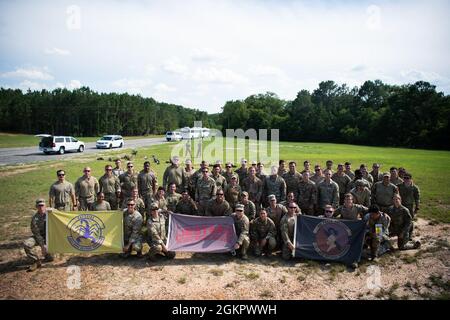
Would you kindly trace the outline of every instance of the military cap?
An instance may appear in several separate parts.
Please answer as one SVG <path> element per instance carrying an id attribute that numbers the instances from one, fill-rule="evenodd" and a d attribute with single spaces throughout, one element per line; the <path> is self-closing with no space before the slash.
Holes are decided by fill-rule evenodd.
<path id="1" fill-rule="evenodd" d="M 242 204 L 237 204 L 235 208 L 237 210 L 235 211 L 242 210 L 243 212 L 244 208 L 244 205 Z"/>
<path id="2" fill-rule="evenodd" d="M 365 184 L 362 180 L 358 180 L 356 181 L 356 185 L 357 187 L 361 186 L 365 186 Z"/>
<path id="3" fill-rule="evenodd" d="M 159 209 L 159 207 L 157 203 L 152 203 L 150 207 L 152 209 L 150 210 L 155 210 Z"/>
<path id="4" fill-rule="evenodd" d="M 247 196 L 248 197 L 249 196 L 248 192 L 244 191 L 240 194 Z"/>
<path id="5" fill-rule="evenodd" d="M 185 164 L 192 164 L 192 161 L 190 159 L 186 159 L 185 162 Z"/>
<path id="6" fill-rule="evenodd" d="M 389 172 L 385 172 L 384 174 L 383 172 L 383 177 L 387 177 L 385 176 L 390 177 L 391 176 Z"/>
<path id="7" fill-rule="evenodd" d="M 36 200 L 36 206 L 43 205 L 45 205 L 45 200 L 42 198 L 40 198 Z"/>
<path id="8" fill-rule="evenodd" d="M 271 201 L 272 200 L 276 200 L 276 196 L 272 194 L 268 196 L 268 200 Z"/>
<path id="9" fill-rule="evenodd" d="M 257 162 L 256 161 L 252 161 L 252 165 L 257 165 Z"/>

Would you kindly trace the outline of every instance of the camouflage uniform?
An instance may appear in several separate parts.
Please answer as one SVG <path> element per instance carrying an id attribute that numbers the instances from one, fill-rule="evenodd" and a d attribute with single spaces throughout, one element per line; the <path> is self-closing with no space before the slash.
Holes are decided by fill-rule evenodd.
<path id="1" fill-rule="evenodd" d="M 372 176 L 368 173 L 364 174 L 363 173 L 363 177 L 367 182 L 368 180 L 369 185 L 369 189 L 370 187 L 371 189 L 374 184 L 374 181 Z"/>
<path id="2" fill-rule="evenodd" d="M 198 213 L 197 207 L 194 201 L 190 198 L 186 202 L 182 197 L 178 203 L 177 203 L 175 211 L 177 213 L 188 215 L 197 215 Z"/>
<path id="3" fill-rule="evenodd" d="M 168 210 L 175 213 L 176 207 L 182 196 L 178 193 L 177 192 L 173 193 L 168 192 L 166 195 L 167 209 Z"/>
<path id="4" fill-rule="evenodd" d="M 32 232 L 32 236 L 23 242 L 25 252 L 28 257 L 35 261 L 39 261 L 39 257 L 32 251 L 33 247 L 38 246 L 42 246 L 46 245 L 46 225 L 47 215 L 48 211 L 42 215 L 37 212 L 32 216 L 30 227 Z M 51 255 L 47 253 L 46 258 L 51 258 Z"/>
<path id="5" fill-rule="evenodd" d="M 242 186 L 243 181 L 248 177 L 248 168 L 243 169 L 245 168 L 240 167 L 239 169 L 235 170 L 235 172 L 238 176 L 239 179 L 238 183 Z"/>
<path id="6" fill-rule="evenodd" d="M 404 205 L 409 210 L 412 217 L 413 219 L 415 215 L 414 205 L 415 203 L 415 208 L 419 208 L 420 202 L 420 190 L 416 185 L 412 183 L 409 187 L 404 183 L 397 185 L 399 192 L 400 195 L 402 199 L 402 205 Z"/>
<path id="7" fill-rule="evenodd" d="M 228 201 L 230 205 L 233 210 L 235 209 L 235 205 L 239 202 L 239 198 L 242 191 L 241 187 L 238 184 L 234 186 L 230 184 L 228 184 L 225 189 L 224 191 L 225 199 L 226 200 Z"/>
<path id="8" fill-rule="evenodd" d="M 119 176 L 120 184 L 121 188 L 122 198 L 124 200 L 131 197 L 132 193 L 132 190 L 137 187 L 138 187 L 138 175 L 135 173 L 129 174 L 128 172 L 124 172 L 123 174 Z"/>
<path id="9" fill-rule="evenodd" d="M 227 182 L 225 178 L 225 177 L 220 174 L 216 176 L 213 174 L 212 173 L 211 178 L 215 180 L 216 184 L 217 190 L 222 189 L 220 190 L 225 190 L 226 186 L 227 186 Z"/>
<path id="10" fill-rule="evenodd" d="M 142 242 L 141 229 L 143 224 L 143 220 L 142 216 L 138 211 L 134 210 L 134 212 L 130 213 L 126 210 L 124 210 L 124 244 L 127 245 L 131 244 L 129 253 L 133 250 L 140 252 L 142 251 Z"/>
<path id="11" fill-rule="evenodd" d="M 251 221 L 255 218 L 256 214 L 256 206 L 253 202 L 249 200 L 247 203 L 247 204 L 242 203 L 244 206 L 244 213 L 247 218 Z"/>
<path id="12" fill-rule="evenodd" d="M 226 200 L 222 200 L 224 201 L 220 203 L 215 199 L 210 199 L 207 205 L 206 212 L 206 216 L 229 216 L 233 213 L 229 204 Z"/>
<path id="13" fill-rule="evenodd" d="M 277 175 L 274 180 L 273 175 L 269 176 L 265 179 L 264 192 L 265 195 L 270 195 L 272 194 L 276 196 L 277 202 L 281 202 L 286 200 L 286 184 L 283 178 L 282 177 Z"/>
<path id="14" fill-rule="evenodd" d="M 251 177 L 244 178 L 242 185 L 242 190 L 248 192 L 249 196 L 249 200 L 253 202 L 258 208 L 261 202 L 261 198 L 263 194 L 263 185 L 261 180 L 255 176 L 253 180 Z"/>
<path id="15" fill-rule="evenodd" d="M 151 259 L 158 254 L 163 254 L 162 247 L 163 243 L 165 245 L 167 241 L 167 221 L 163 214 L 159 214 L 158 218 L 150 217 L 147 222 L 148 238 L 148 243 L 150 247 L 148 254 Z M 169 258 L 175 258 L 175 252 L 171 252 L 169 251 L 166 256 Z"/>
<path id="16" fill-rule="evenodd" d="M 225 178 L 228 185 L 231 184 L 231 179 L 234 175 L 236 177 L 236 181 L 239 186 L 239 175 L 233 172 L 229 173 L 228 172 L 224 172 L 223 175 L 224 179 Z"/>
<path id="17" fill-rule="evenodd" d="M 310 177 L 311 182 L 312 180 L 316 185 L 317 186 L 326 179 L 325 178 L 324 176 L 320 176 L 315 174 Z"/>
<path id="18" fill-rule="evenodd" d="M 268 212 L 268 217 L 273 221 L 276 227 L 277 233 L 279 233 L 280 229 L 280 224 L 283 216 L 287 214 L 288 210 L 287 209 L 284 205 L 276 203 L 278 204 L 276 206 L 273 210 L 270 206 L 266 208 L 267 214 Z"/>
<path id="19" fill-rule="evenodd" d="M 373 170 L 368 173 L 372 176 L 373 180 L 373 182 L 374 184 L 378 182 L 383 180 L 383 174 L 381 172 L 375 173 Z"/>
<path id="20" fill-rule="evenodd" d="M 154 203 L 156 203 L 161 210 L 168 210 L 168 207 L 166 198 L 159 198 L 157 194 L 156 196 L 155 194 Z"/>
<path id="21" fill-rule="evenodd" d="M 205 215 L 208 201 L 214 197 L 216 193 L 217 189 L 215 181 L 210 177 L 205 181 L 203 177 L 197 181 L 196 190 L 196 197 L 195 195 L 196 200 L 199 204 L 198 210 L 200 215 Z"/>
<path id="22" fill-rule="evenodd" d="M 75 192 L 78 199 L 80 205 L 79 208 L 80 211 L 92 210 L 93 204 L 94 204 L 96 195 L 99 191 L 99 184 L 96 178 L 92 176 L 88 179 L 82 175 L 75 184 Z"/>
<path id="23" fill-rule="evenodd" d="M 111 209 L 110 203 L 104 200 L 102 203 L 95 202 L 94 206 L 93 207 L 93 211 L 110 211 Z"/>
<path id="24" fill-rule="evenodd" d="M 266 245 L 269 256 L 276 247 L 277 243 L 276 239 L 277 233 L 275 225 L 273 221 L 268 217 L 265 222 L 259 217 L 252 222 L 250 230 L 250 234 L 251 240 L 254 244 L 254 251 L 255 255 L 260 256 L 265 248 L 261 248 L 259 244 L 260 240 L 266 239 Z"/>
<path id="25" fill-rule="evenodd" d="M 350 191 L 352 189 L 357 187 L 357 185 L 358 181 L 362 182 L 367 189 L 371 190 L 371 186 L 370 182 L 363 178 L 361 179 L 359 179 L 351 181 L 348 186 Z"/>
<path id="26" fill-rule="evenodd" d="M 280 229 L 281 237 L 283 242 L 282 247 L 282 258 L 286 260 L 288 260 L 293 257 L 293 251 L 288 248 L 288 244 L 290 244 L 294 245 L 293 241 L 294 241 L 295 222 L 296 222 L 297 215 L 295 214 L 291 217 L 287 214 L 285 215 L 284 215 L 280 223 Z"/>
<path id="27" fill-rule="evenodd" d="M 364 216 L 364 221 L 368 222 L 366 224 L 367 232 L 365 238 L 365 243 L 369 246 L 371 253 L 371 257 L 377 257 L 388 251 L 391 247 L 389 239 L 389 228 L 391 220 L 389 216 L 382 212 L 377 220 L 372 219 L 369 213 Z M 376 229 L 376 225 L 381 225 L 382 229 L 380 234 L 377 236 Z"/>
<path id="28" fill-rule="evenodd" d="M 317 187 L 318 191 L 318 207 L 323 210 L 325 206 L 329 204 L 336 208 L 338 207 L 339 203 L 339 187 L 337 183 L 332 180 L 328 184 L 324 179 L 324 181 L 320 183 Z"/>
<path id="29" fill-rule="evenodd" d="M 306 182 L 301 180 L 298 187 L 298 204 L 303 214 L 310 215 L 314 215 L 314 208 L 317 204 L 317 188 L 315 183 L 311 181 Z"/>
<path id="30" fill-rule="evenodd" d="M 359 204 L 364 206 L 366 207 L 370 207 L 371 203 L 371 194 L 370 190 L 366 187 L 361 191 L 359 191 L 357 187 L 355 187 L 349 192 L 353 195 L 354 201 L 355 204 Z"/>
<path id="31" fill-rule="evenodd" d="M 410 232 L 412 223 L 412 218 L 408 209 L 402 205 L 399 207 L 392 206 L 388 208 L 387 213 L 391 217 L 391 222 L 389 232 L 390 237 L 394 236 L 398 236 L 398 249 L 405 249 L 405 246 L 410 239 Z"/>
<path id="32" fill-rule="evenodd" d="M 296 170 L 293 175 L 290 171 L 289 171 L 282 176 L 283 180 L 284 179 L 286 186 L 286 194 L 293 192 L 295 196 L 296 200 L 298 197 L 298 191 L 299 183 L 303 180 L 301 175 Z"/>
<path id="33" fill-rule="evenodd" d="M 362 219 L 368 211 L 368 208 L 364 206 L 357 204 L 353 204 L 351 208 L 348 208 L 344 206 L 346 205 L 339 206 L 335 211 L 333 216 L 337 218 L 339 218 L 347 220 L 357 220 L 360 215 Z"/>
<path id="34" fill-rule="evenodd" d="M 194 176 L 195 172 L 193 168 L 191 171 L 186 171 L 186 167 L 184 170 L 184 171 L 186 179 L 187 187 L 188 192 L 191 198 L 194 198 L 195 196 L 195 191 Z"/>
<path id="35" fill-rule="evenodd" d="M 246 215 L 244 215 L 239 219 L 236 214 L 237 213 L 233 213 L 231 216 L 233 217 L 234 221 L 235 229 L 237 237 L 238 237 L 237 242 L 240 246 L 239 250 L 242 256 L 245 257 L 247 253 L 248 248 L 250 244 L 249 231 L 249 224 L 250 226 L 249 220 Z"/>
<path id="36" fill-rule="evenodd" d="M 63 183 L 56 181 L 50 188 L 49 193 L 49 197 L 52 201 L 52 204 L 55 209 L 62 211 L 70 211 L 71 209 L 70 205 L 71 199 L 71 195 L 75 195 L 75 190 L 73 186 L 70 182 L 64 181 Z"/>
<path id="37" fill-rule="evenodd" d="M 127 202 L 129 199 L 133 199 L 134 202 L 135 200 L 135 210 L 139 212 L 144 218 L 144 214 L 146 211 L 144 202 L 141 198 L 137 197 L 136 199 L 132 197 L 125 199 L 124 200 L 121 207 L 122 210 L 127 208 Z"/>
<path id="38" fill-rule="evenodd" d="M 121 174 L 122 175 L 124 172 L 125 174 L 125 171 L 121 169 L 115 168 L 114 167 L 112 171 L 113 175 L 114 175 L 119 178 Z"/>
<path id="39" fill-rule="evenodd" d="M 104 193 L 105 199 L 110 205 L 113 210 L 117 210 L 118 208 L 118 204 L 117 193 L 121 191 L 119 178 L 117 176 L 113 175 L 110 177 L 106 174 L 99 179 L 99 183 L 100 191 Z"/>
<path id="40" fill-rule="evenodd" d="M 344 173 L 348 176 L 349 176 L 351 180 L 354 180 L 355 176 L 354 172 L 350 170 L 345 170 Z"/>
<path id="41" fill-rule="evenodd" d="M 340 198 L 339 196 L 340 201 L 340 205 L 342 205 L 344 201 L 344 195 L 350 190 L 349 187 L 350 183 L 352 182 L 351 178 L 344 173 L 341 175 L 337 172 L 332 176 L 332 180 L 338 184 L 339 188 L 339 192 Z"/>
<path id="42" fill-rule="evenodd" d="M 384 185 L 382 181 L 380 181 L 375 184 L 374 185 L 372 191 L 372 203 L 374 203 L 378 205 L 379 206 L 381 211 L 386 212 L 387 208 L 393 205 L 393 196 L 398 193 L 398 189 L 394 184 L 390 183 L 386 186 Z"/>
<path id="43" fill-rule="evenodd" d="M 405 181 L 402 181 L 404 180 L 399 177 L 395 177 L 397 178 L 392 178 L 391 177 L 390 182 L 393 184 L 397 186 Z"/>
<path id="44" fill-rule="evenodd" d="M 167 167 L 164 173 L 163 178 L 163 187 L 166 191 L 171 183 L 176 183 L 176 190 L 178 193 L 182 193 L 183 191 L 187 189 L 187 181 L 185 172 L 184 168 L 171 165 L 171 166 Z"/>
<path id="45" fill-rule="evenodd" d="M 154 196 L 155 188 L 157 185 L 157 178 L 155 174 L 151 171 L 150 172 L 146 172 L 143 170 L 139 173 L 138 178 L 138 188 L 140 197 L 143 199 L 146 209 L 148 209 L 153 202 L 154 200 Z"/>

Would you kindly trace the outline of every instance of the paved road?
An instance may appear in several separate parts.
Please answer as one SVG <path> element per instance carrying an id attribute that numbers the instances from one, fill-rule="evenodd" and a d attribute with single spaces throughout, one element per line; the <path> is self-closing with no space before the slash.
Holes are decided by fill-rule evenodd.
<path id="1" fill-rule="evenodd" d="M 13 164 L 35 162 L 40 161 L 59 160 L 79 156 L 85 154 L 91 154 L 101 152 L 111 152 L 111 150 L 100 149 L 96 149 L 95 142 L 87 143 L 85 145 L 85 149 L 83 153 L 73 152 L 62 155 L 56 154 L 46 155 L 37 148 L 38 140 L 37 138 L 36 147 L 8 148 L 0 148 L 0 166 Z M 166 142 L 166 138 L 159 138 L 138 139 L 132 140 L 125 140 L 125 148 L 147 147 L 149 146 L 161 144 Z M 116 151 L 121 149 L 114 148 L 112 151 Z"/>

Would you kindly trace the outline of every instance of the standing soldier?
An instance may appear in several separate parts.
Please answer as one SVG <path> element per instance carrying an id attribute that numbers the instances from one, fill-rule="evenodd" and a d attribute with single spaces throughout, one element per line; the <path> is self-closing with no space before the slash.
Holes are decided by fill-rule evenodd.
<path id="1" fill-rule="evenodd" d="M 243 158 L 241 160 L 241 166 L 239 169 L 235 170 L 235 173 L 238 174 L 239 179 L 238 180 L 239 184 L 242 186 L 244 179 L 248 177 L 249 172 L 248 171 L 247 164 L 247 160 Z"/>
<path id="2" fill-rule="evenodd" d="M 202 178 L 203 174 L 202 172 L 204 168 L 207 168 L 209 171 L 209 164 L 207 161 L 203 160 L 200 165 L 200 168 L 196 171 L 194 172 L 193 177 L 193 181 L 194 189 L 196 189 L 197 184 L 198 180 Z M 195 198 L 195 194 L 194 192 L 194 197 L 192 198 Z"/>
<path id="3" fill-rule="evenodd" d="M 65 170 L 58 170 L 57 173 L 58 181 L 52 184 L 49 191 L 49 206 L 61 211 L 67 211 L 74 210 L 77 206 L 76 198 L 75 194 L 75 190 L 73 186 L 69 181 L 65 181 Z M 70 204 L 72 200 L 72 209 Z"/>
<path id="4" fill-rule="evenodd" d="M 311 181 L 309 177 L 310 173 L 308 171 L 304 171 L 302 175 L 302 181 L 300 181 L 297 194 L 298 204 L 303 214 L 314 216 L 315 214 L 315 206 L 317 206 L 317 188 L 315 182 Z"/>
<path id="5" fill-rule="evenodd" d="M 46 230 L 47 210 L 44 199 L 36 199 L 36 205 L 37 211 L 32 217 L 30 226 L 32 234 L 32 237 L 28 238 L 24 243 L 24 249 L 27 256 L 32 259 L 34 263 L 28 268 L 28 271 L 34 271 L 38 268 L 40 268 L 42 264 L 40 258 L 31 250 L 36 246 L 40 246 L 42 254 L 45 258 L 44 261 L 47 262 L 53 261 L 53 257 L 49 254 L 47 250 L 46 237 Z"/>
<path id="6" fill-rule="evenodd" d="M 391 249 L 391 245 L 389 239 L 389 228 L 391 221 L 390 217 L 386 214 L 380 211 L 379 207 L 376 205 L 372 205 L 369 209 L 367 214 L 365 215 L 364 219 L 367 223 L 367 231 L 365 241 L 370 249 L 371 260 L 376 261 L 379 256 Z"/>
<path id="7" fill-rule="evenodd" d="M 158 189 L 154 199 L 154 203 L 156 203 L 161 210 L 168 210 L 167 201 L 165 197 L 165 190 L 161 185 Z"/>
<path id="8" fill-rule="evenodd" d="M 356 187 L 357 180 L 358 181 L 362 181 L 365 187 L 366 187 L 370 190 L 371 189 L 371 185 L 369 181 L 364 178 L 361 170 L 360 169 L 356 169 L 354 173 L 355 173 L 355 177 L 353 181 L 349 184 L 349 189 L 351 190 Z"/>
<path id="9" fill-rule="evenodd" d="M 391 174 L 390 181 L 391 183 L 397 186 L 402 183 L 403 183 L 403 179 L 401 179 L 398 175 L 398 169 L 395 167 L 391 167 L 390 170 L 390 176 Z"/>
<path id="10" fill-rule="evenodd" d="M 284 174 L 288 172 L 287 168 L 286 167 L 286 161 L 284 160 L 279 160 L 279 165 L 277 173 L 280 177 L 284 175 Z"/>
<path id="11" fill-rule="evenodd" d="M 393 205 L 393 198 L 395 194 L 398 194 L 398 189 L 395 185 L 390 182 L 390 174 L 391 173 L 387 172 L 383 174 L 383 180 L 378 182 L 373 186 L 372 191 L 372 203 L 379 206 L 381 211 L 385 212 L 389 207 Z"/>
<path id="12" fill-rule="evenodd" d="M 254 219 L 256 215 L 256 206 L 250 199 L 249 201 L 249 196 L 247 192 L 245 191 L 244 190 L 241 194 L 241 203 L 244 207 L 244 213 L 251 222 Z"/>
<path id="13" fill-rule="evenodd" d="M 130 255 L 133 250 L 137 252 L 137 257 L 142 257 L 142 242 L 141 229 L 143 224 L 143 220 L 142 216 L 135 208 L 135 200 L 129 199 L 126 203 L 128 208 L 124 210 L 124 245 L 122 257 L 126 258 L 130 256 Z"/>
<path id="14" fill-rule="evenodd" d="M 231 182 L 232 177 L 234 176 L 236 177 L 236 181 L 239 185 L 239 178 L 237 174 L 232 171 L 233 165 L 231 162 L 227 162 L 225 167 L 225 171 L 223 176 L 225 177 L 227 184 L 230 184 Z"/>
<path id="15" fill-rule="evenodd" d="M 314 171 L 315 171 L 314 175 L 311 176 L 310 179 L 312 181 L 318 186 L 323 180 L 324 182 L 325 177 L 323 174 L 322 170 L 320 165 L 315 165 Z"/>
<path id="16" fill-rule="evenodd" d="M 249 176 L 243 180 L 242 186 L 242 190 L 246 191 L 248 193 L 249 199 L 249 200 L 253 202 L 258 210 L 260 209 L 261 202 L 261 198 L 263 193 L 263 188 L 262 181 L 256 177 L 256 170 L 254 167 L 250 167 L 249 170 Z"/>
<path id="17" fill-rule="evenodd" d="M 229 185 L 228 183 L 224 191 L 225 195 L 225 200 L 227 200 L 231 207 L 234 212 L 234 210 L 236 205 L 239 201 L 239 200 L 242 190 L 238 183 L 237 182 L 238 177 L 239 176 L 235 175 L 231 178 Z"/>
<path id="18" fill-rule="evenodd" d="M 135 204 L 134 207 L 143 217 L 144 219 L 144 213 L 146 212 L 145 208 L 145 204 L 144 202 L 139 196 L 138 188 L 136 187 L 132 189 L 132 193 L 130 197 L 128 198 L 123 202 L 122 209 L 126 209 L 127 207 L 128 200 L 133 200 Z"/>
<path id="19" fill-rule="evenodd" d="M 411 239 L 410 233 L 413 229 L 413 223 L 412 218 L 408 209 L 401 204 L 401 198 L 397 193 L 393 198 L 393 205 L 388 208 L 387 213 L 391 217 L 391 222 L 389 235 L 390 237 L 397 236 L 398 247 L 400 250 L 415 249 L 419 248 L 421 244 L 417 240 L 412 246 L 408 243 Z"/>
<path id="20" fill-rule="evenodd" d="M 103 192 L 99 192 L 97 195 L 97 200 L 94 205 L 93 208 L 94 211 L 110 211 L 111 209 L 110 203 L 106 201 L 105 200 L 105 196 Z"/>
<path id="21" fill-rule="evenodd" d="M 259 217 L 255 219 L 251 225 L 250 234 L 251 241 L 253 245 L 255 256 L 261 256 L 264 251 L 266 251 L 266 256 L 271 256 L 273 251 L 276 247 L 277 243 L 276 238 L 277 231 L 274 222 L 269 218 L 266 210 L 262 209 L 259 214 Z"/>
<path id="22" fill-rule="evenodd" d="M 148 242 L 150 249 L 148 253 L 148 256 L 151 261 L 156 261 L 156 255 L 163 255 L 169 259 L 175 258 L 175 252 L 169 251 L 165 245 L 167 241 L 166 219 L 163 214 L 160 214 L 158 206 L 155 202 L 151 206 L 151 214 L 147 222 L 148 238 L 149 236 Z"/>
<path id="23" fill-rule="evenodd" d="M 333 165 L 333 160 L 327 160 L 326 163 L 326 169 L 324 170 L 330 170 L 333 175 L 333 167 L 332 169 Z"/>
<path id="24" fill-rule="evenodd" d="M 267 176 L 264 170 L 264 164 L 260 162 L 258 164 L 257 162 L 256 175 L 262 182 L 264 186 L 264 180 L 265 180 Z"/>
<path id="25" fill-rule="evenodd" d="M 144 167 L 142 171 L 138 175 L 138 187 L 139 195 L 142 199 L 144 201 L 145 207 L 148 211 L 150 204 L 154 202 L 154 194 L 157 188 L 157 179 L 155 174 L 150 168 L 150 161 L 144 162 Z"/>
<path id="26" fill-rule="evenodd" d="M 131 197 L 133 189 L 138 187 L 138 175 L 135 173 L 133 168 L 134 166 L 132 162 L 128 162 L 127 165 L 127 171 L 120 175 L 119 177 L 121 188 L 121 194 L 123 202 L 123 205 L 127 205 L 126 204 L 127 199 Z"/>
<path id="27" fill-rule="evenodd" d="M 206 212 L 208 201 L 215 196 L 217 190 L 215 181 L 209 176 L 209 170 L 207 166 L 202 169 L 202 177 L 197 181 L 196 190 L 195 200 L 196 200 L 199 211 L 199 215 L 205 216 Z"/>
<path id="28" fill-rule="evenodd" d="M 226 178 L 225 177 L 221 175 L 221 169 L 220 164 L 215 164 L 213 167 L 213 171 L 211 177 L 212 178 L 215 180 L 217 189 L 225 190 L 225 188 L 227 184 Z"/>
<path id="29" fill-rule="evenodd" d="M 224 191 L 220 189 L 216 191 L 216 197 L 210 200 L 209 200 L 206 211 L 206 216 L 230 216 L 232 212 L 232 210 L 229 204 L 224 198 Z"/>
<path id="30" fill-rule="evenodd" d="M 187 184 L 187 189 L 189 194 L 191 198 L 194 198 L 195 196 L 195 190 L 194 177 L 195 171 L 192 165 L 192 161 L 189 159 L 188 158 L 185 162 L 184 175 L 185 173 Z"/>
<path id="31" fill-rule="evenodd" d="M 177 203 L 176 208 L 174 212 L 187 215 L 197 215 L 198 213 L 197 206 L 190 196 L 187 190 L 186 190 L 182 192 L 182 196 L 179 202 Z"/>
<path id="32" fill-rule="evenodd" d="M 116 177 L 120 177 L 120 175 L 121 175 L 125 172 L 122 168 L 121 165 L 121 161 L 120 159 L 116 159 L 115 162 L 116 167 L 112 170 L 112 172 Z"/>
<path id="33" fill-rule="evenodd" d="M 277 174 L 277 168 L 276 166 L 272 166 L 271 171 L 271 175 L 265 179 L 264 192 L 265 195 L 270 195 L 272 194 L 276 196 L 277 200 L 277 202 L 281 202 L 286 201 L 286 184 L 283 178 Z"/>
<path id="34" fill-rule="evenodd" d="M 117 210 L 119 205 L 118 200 L 120 197 L 121 190 L 120 186 L 120 182 L 118 177 L 112 173 L 113 171 L 112 166 L 108 164 L 105 167 L 105 173 L 99 180 L 99 184 L 100 190 L 104 195 L 105 199 L 110 205 L 112 210 Z"/>
<path id="35" fill-rule="evenodd" d="M 326 205 L 329 204 L 336 208 L 338 207 L 339 203 L 339 188 L 338 184 L 331 179 L 332 172 L 327 168 L 324 173 L 326 179 L 317 186 L 318 192 L 318 209 L 320 214 L 323 214 L 323 211 Z"/>
<path id="36" fill-rule="evenodd" d="M 344 195 L 350 190 L 349 186 L 351 182 L 352 181 L 350 177 L 345 174 L 344 169 L 344 165 L 342 164 L 338 164 L 337 168 L 337 172 L 332 175 L 332 180 L 338 184 L 339 188 L 340 202 L 339 204 L 342 205 L 344 201 Z"/>
<path id="37" fill-rule="evenodd" d="M 179 164 L 179 158 L 176 156 L 172 158 L 171 162 L 172 164 L 166 168 L 166 169 L 163 176 L 163 186 L 166 191 L 168 187 L 171 183 L 175 183 L 177 192 L 179 193 L 183 191 L 185 189 L 187 189 L 187 181 L 186 176 L 184 170 Z"/>
<path id="38" fill-rule="evenodd" d="M 360 170 L 362 174 L 363 178 L 369 182 L 369 188 L 373 188 L 372 187 L 374 183 L 373 176 L 368 173 L 367 166 L 365 164 L 361 164 L 360 166 Z"/>
<path id="39" fill-rule="evenodd" d="M 379 171 L 380 167 L 380 164 L 376 163 L 373 163 L 372 170 L 370 173 L 371 177 L 372 176 L 374 184 L 379 181 L 382 181 L 383 179 L 383 174 Z"/>
<path id="40" fill-rule="evenodd" d="M 266 208 L 267 214 L 268 212 L 268 217 L 274 222 L 277 232 L 278 235 L 281 235 L 280 230 L 280 223 L 282 219 L 282 218 L 288 211 L 286 207 L 281 204 L 278 204 L 275 195 L 274 196 L 273 194 L 268 197 L 270 205 Z"/>
<path id="41" fill-rule="evenodd" d="M 234 221 L 235 230 L 238 238 L 236 243 L 234 247 L 235 250 L 239 250 L 243 260 L 248 260 L 247 251 L 250 243 L 249 232 L 249 220 L 246 215 L 245 217 L 243 205 L 237 204 L 235 212 L 231 216 L 233 217 Z"/>
<path id="42" fill-rule="evenodd" d="M 365 183 L 361 180 L 357 180 L 355 184 L 357 185 L 349 192 L 353 195 L 354 203 L 362 205 L 366 207 L 370 207 L 371 205 L 371 194 L 370 189 L 366 187 Z"/>
<path id="43" fill-rule="evenodd" d="M 303 169 L 301 173 L 306 172 L 310 172 L 311 175 L 310 162 L 307 160 L 305 160 L 303 164 L 304 166 L 304 171 Z"/>
<path id="44" fill-rule="evenodd" d="M 168 192 L 166 196 L 167 206 L 167 210 L 174 212 L 176 211 L 176 207 L 181 198 L 181 194 L 180 194 L 176 192 L 177 188 L 176 184 L 174 183 L 170 183 Z"/>
<path id="45" fill-rule="evenodd" d="M 282 247 L 282 258 L 287 261 L 293 257 L 294 245 L 294 234 L 297 215 L 295 212 L 297 208 L 296 203 L 291 203 L 288 208 L 288 211 L 286 215 L 284 215 L 280 223 L 280 227 L 281 237 L 283 242 Z"/>
<path id="46" fill-rule="evenodd" d="M 91 176 L 91 167 L 85 167 L 83 171 L 84 175 L 77 180 L 75 184 L 75 192 L 79 205 L 79 210 L 83 211 L 92 210 L 96 195 L 100 190 L 98 181 L 95 177 Z"/>
<path id="47" fill-rule="evenodd" d="M 358 218 L 363 218 L 368 211 L 368 207 L 365 207 L 361 205 L 353 203 L 353 198 L 352 194 L 348 193 L 344 195 L 344 204 L 340 206 L 335 210 L 334 215 L 335 218 L 339 218 L 347 220 L 358 220 Z"/>
<path id="48" fill-rule="evenodd" d="M 355 174 L 354 173 L 351 169 L 351 164 L 350 162 L 346 162 L 345 165 L 345 174 L 349 176 L 352 181 L 355 177 Z"/>
<path id="49" fill-rule="evenodd" d="M 409 210 L 411 215 L 413 219 L 419 210 L 420 200 L 420 190 L 417 185 L 413 183 L 412 176 L 410 173 L 405 173 L 404 178 L 404 182 L 396 186 L 398 187 L 400 196 L 401 196 L 403 205 Z M 413 207 L 415 203 L 415 208 Z"/>
<path id="50" fill-rule="evenodd" d="M 285 179 L 286 187 L 286 193 L 293 192 L 295 196 L 295 198 L 299 198 L 297 193 L 299 184 L 302 179 L 302 176 L 296 170 L 296 162 L 292 160 L 289 164 L 289 171 L 285 174 L 283 176 L 284 181 Z"/>

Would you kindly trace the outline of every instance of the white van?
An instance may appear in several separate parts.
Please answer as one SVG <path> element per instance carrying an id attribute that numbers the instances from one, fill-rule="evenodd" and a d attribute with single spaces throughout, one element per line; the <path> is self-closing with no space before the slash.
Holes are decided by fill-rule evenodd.
<path id="1" fill-rule="evenodd" d="M 189 140 L 187 139 L 192 139 L 193 137 L 193 133 L 189 127 L 185 127 L 181 129 L 180 130 L 182 137 L 182 139 Z"/>
<path id="2" fill-rule="evenodd" d="M 183 139 L 182 133 L 179 131 L 170 131 L 166 132 L 166 140 L 169 141 L 179 141 Z"/>
<path id="3" fill-rule="evenodd" d="M 46 134 L 35 135 L 41 138 L 39 145 L 39 150 L 44 152 L 46 154 L 55 153 L 64 154 L 65 152 L 72 151 L 83 152 L 85 147 L 84 141 L 80 141 L 70 136 L 54 136 Z"/>

